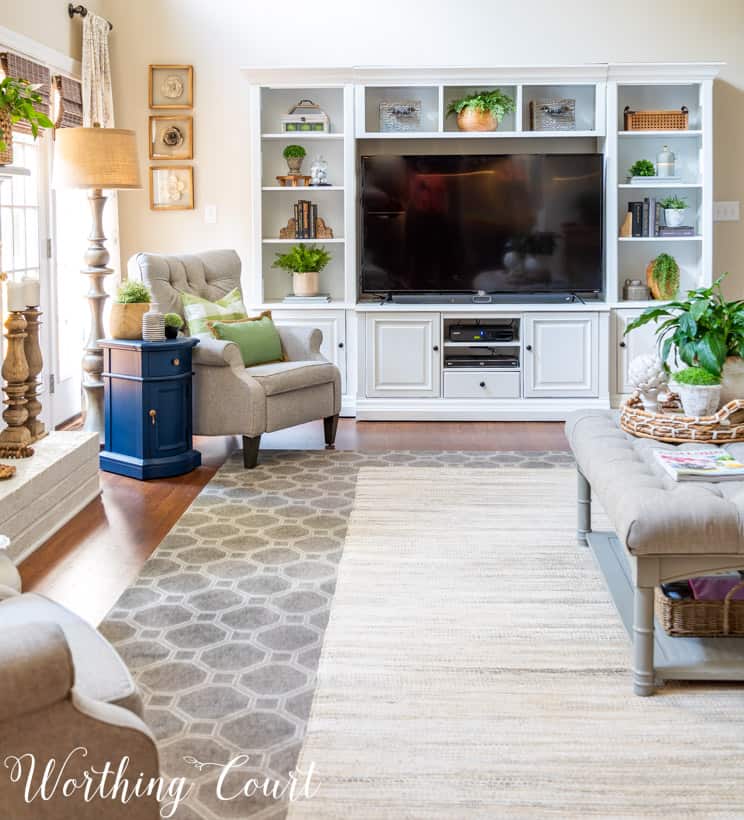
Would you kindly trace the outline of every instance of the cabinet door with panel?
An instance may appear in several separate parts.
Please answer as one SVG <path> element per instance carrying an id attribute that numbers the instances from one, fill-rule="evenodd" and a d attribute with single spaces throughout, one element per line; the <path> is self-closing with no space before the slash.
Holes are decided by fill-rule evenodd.
<path id="1" fill-rule="evenodd" d="M 441 361 L 440 350 L 440 313 L 398 313 L 390 316 L 367 315 L 365 322 L 366 372 L 366 396 L 371 397 L 388 397 L 411 398 L 439 397 L 440 393 Z"/>
<path id="2" fill-rule="evenodd" d="M 597 397 L 599 376 L 597 351 L 599 323 L 597 313 L 537 313 L 524 315 L 524 340 L 523 363 L 525 397 Z"/>
<path id="3" fill-rule="evenodd" d="M 630 383 L 628 373 L 630 362 L 639 355 L 655 353 L 657 349 L 655 330 L 655 323 L 649 323 L 632 331 L 626 337 L 625 332 L 629 324 L 641 314 L 641 310 L 617 310 L 615 314 L 614 326 L 615 330 L 615 392 L 620 395 L 632 393 L 634 389 Z"/>
<path id="4" fill-rule="evenodd" d="M 337 365 L 341 373 L 342 394 L 346 392 L 346 341 L 345 312 L 341 310 L 324 310 L 315 312 L 305 311 L 283 311 L 272 310 L 272 317 L 277 327 L 288 326 L 297 326 L 320 329 L 323 336 L 320 350 L 323 356 L 330 361 Z"/>

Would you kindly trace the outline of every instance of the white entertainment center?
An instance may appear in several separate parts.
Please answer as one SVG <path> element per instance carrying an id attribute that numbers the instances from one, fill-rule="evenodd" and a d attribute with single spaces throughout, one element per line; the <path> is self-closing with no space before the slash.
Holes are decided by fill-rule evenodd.
<path id="1" fill-rule="evenodd" d="M 615 407 L 628 392 L 627 365 L 634 356 L 653 348 L 653 333 L 644 328 L 624 338 L 624 329 L 650 302 L 622 301 L 623 281 L 644 278 L 647 264 L 660 252 L 672 253 L 680 266 L 681 290 L 710 284 L 713 278 L 713 81 L 721 66 L 715 62 L 678 64 L 598 64 L 582 66 L 492 68 L 435 68 L 243 69 L 250 86 L 252 252 L 243 277 L 248 302 L 272 310 L 276 323 L 303 323 L 323 330 L 323 353 L 341 368 L 344 394 L 342 414 L 368 420 L 559 420 L 576 407 Z M 604 156 L 604 287 L 599 299 L 580 302 L 466 304 L 447 300 L 403 304 L 363 300 L 359 294 L 358 187 L 360 156 L 378 154 L 459 154 L 594 153 Z M 478 342 L 486 349 L 508 348 L 519 364 L 509 370 L 446 369 L 445 357 L 462 343 L 449 339 L 449 325 L 472 320 L 515 320 L 516 336 L 512 342 Z M 683 194 L 688 200 L 695 236 L 620 237 L 620 228 L 632 198 L 650 194 Z M 321 275 L 322 291 L 331 294 L 329 303 L 289 306 L 281 300 L 292 290 L 288 275 L 272 266 L 276 252 L 303 241 L 324 245 L 334 258 Z M 467 92 L 498 87 L 513 96 L 517 108 L 492 132 L 463 132 L 445 115 L 449 102 Z M 328 161 L 329 187 L 280 187 L 275 178 L 287 172 L 282 149 L 293 142 L 305 146 L 309 163 L 318 152 Z M 529 131 L 529 101 L 544 95 L 576 99 L 576 131 Z M 681 179 L 671 184 L 647 186 L 626 184 L 627 170 L 637 158 L 654 159 L 665 143 L 673 145 Z M 333 240 L 278 239 L 297 199 L 310 199 L 334 232 Z M 625 106 L 635 109 L 689 109 L 688 131 L 625 131 L 622 118 Z M 381 132 L 378 123 L 379 102 L 390 99 L 421 99 L 425 132 Z M 301 99 L 312 99 L 330 116 L 330 133 L 281 133 L 280 119 Z"/>

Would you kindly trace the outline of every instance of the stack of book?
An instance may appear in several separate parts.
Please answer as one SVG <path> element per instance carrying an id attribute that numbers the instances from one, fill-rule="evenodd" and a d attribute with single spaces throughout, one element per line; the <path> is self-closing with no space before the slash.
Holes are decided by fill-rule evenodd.
<path id="1" fill-rule="evenodd" d="M 318 205 L 306 200 L 300 200 L 294 205 L 295 235 L 295 239 L 312 239 L 316 238 L 317 206 Z"/>
<path id="2" fill-rule="evenodd" d="M 331 299 L 329 294 L 320 294 L 313 296 L 297 296 L 293 294 L 284 297 L 283 302 L 290 304 L 309 303 L 329 303 Z"/>
<path id="3" fill-rule="evenodd" d="M 695 230 L 694 226 L 685 226 L 671 227 L 663 224 L 663 209 L 655 197 L 647 197 L 642 201 L 628 202 L 628 211 L 632 216 L 631 231 L 631 237 L 656 237 L 695 236 Z"/>

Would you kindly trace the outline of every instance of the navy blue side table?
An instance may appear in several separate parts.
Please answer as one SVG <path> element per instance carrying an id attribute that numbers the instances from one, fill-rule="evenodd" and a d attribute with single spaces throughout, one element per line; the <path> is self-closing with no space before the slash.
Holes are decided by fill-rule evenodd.
<path id="1" fill-rule="evenodd" d="M 138 479 L 166 478 L 189 472 L 201 464 L 201 454 L 192 447 L 192 351 L 199 339 L 181 338 L 176 340 L 159 342 L 116 340 L 104 340 L 100 342 L 104 354 L 105 446 L 100 455 L 100 466 L 103 470 Z"/>

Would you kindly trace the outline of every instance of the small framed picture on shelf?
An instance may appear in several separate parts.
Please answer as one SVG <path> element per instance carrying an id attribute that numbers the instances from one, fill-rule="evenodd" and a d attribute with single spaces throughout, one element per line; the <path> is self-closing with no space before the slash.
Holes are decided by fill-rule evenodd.
<path id="1" fill-rule="evenodd" d="M 154 160 L 180 160 L 193 159 L 193 117 L 189 115 L 174 116 L 149 116 L 149 159 Z"/>
<path id="2" fill-rule="evenodd" d="M 194 208 L 194 182 L 192 165 L 191 166 L 150 167 L 150 209 L 155 210 L 186 210 Z"/>
<path id="3" fill-rule="evenodd" d="M 149 65 L 149 107 L 153 109 L 189 109 L 193 107 L 193 65 Z"/>

